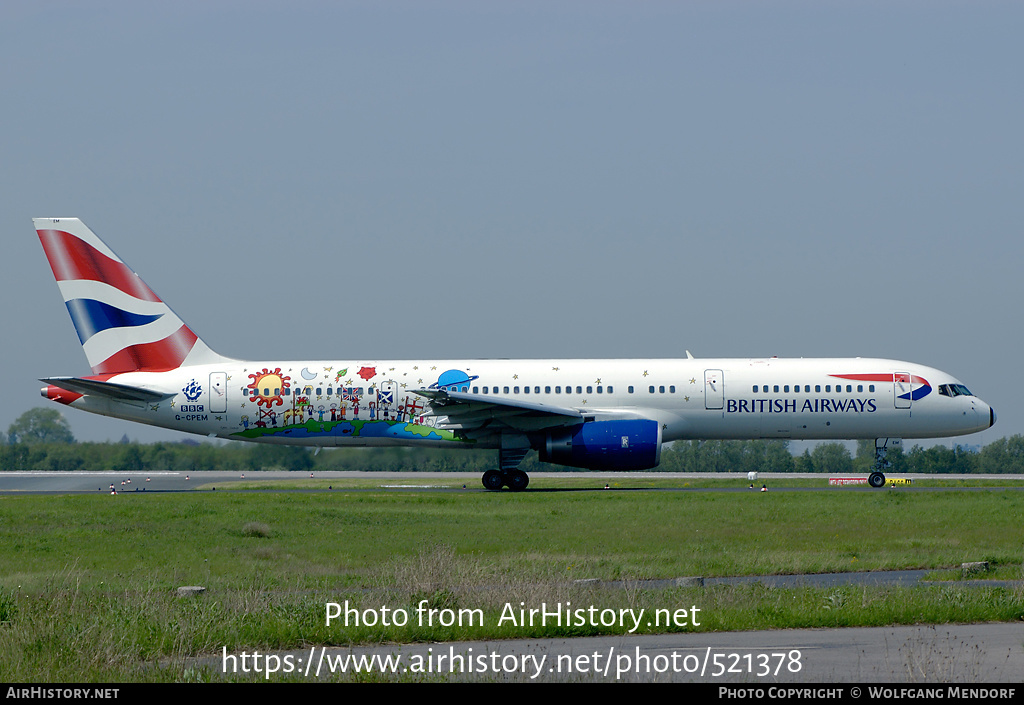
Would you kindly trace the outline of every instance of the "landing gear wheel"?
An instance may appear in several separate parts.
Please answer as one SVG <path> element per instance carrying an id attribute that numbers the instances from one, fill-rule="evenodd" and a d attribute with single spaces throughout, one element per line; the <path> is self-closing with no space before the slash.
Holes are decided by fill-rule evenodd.
<path id="1" fill-rule="evenodd" d="M 505 484 L 513 491 L 522 491 L 526 489 L 529 483 L 529 478 L 526 472 L 519 470 L 513 470 L 508 472 L 505 478 Z"/>
<path id="2" fill-rule="evenodd" d="M 885 479 L 884 475 L 880 472 L 872 472 L 869 476 L 868 481 L 871 486 L 875 488 L 882 488 L 885 484 Z"/>
<path id="3" fill-rule="evenodd" d="M 505 477 L 499 470 L 490 470 L 485 472 L 482 478 L 482 482 L 484 487 L 489 490 L 500 490 L 505 483 Z"/>

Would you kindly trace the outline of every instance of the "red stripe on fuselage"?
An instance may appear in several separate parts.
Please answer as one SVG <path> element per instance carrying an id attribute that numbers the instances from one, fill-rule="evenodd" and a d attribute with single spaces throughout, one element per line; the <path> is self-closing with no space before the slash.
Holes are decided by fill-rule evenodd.
<path id="1" fill-rule="evenodd" d="M 893 382 L 895 377 L 896 382 L 905 382 L 909 383 L 912 379 L 914 383 L 922 384 L 926 386 L 931 386 L 924 378 L 914 375 L 908 375 L 905 373 L 871 373 L 869 374 L 852 374 L 838 375 L 834 374 L 829 376 L 855 381 L 884 382 Z"/>
<path id="2" fill-rule="evenodd" d="M 54 275 L 57 281 L 80 280 L 91 280 L 107 283 L 132 296 L 148 301 L 157 302 L 161 301 L 135 273 L 122 262 L 112 259 L 77 237 L 64 231 L 56 230 L 37 230 L 38 234 Z"/>
<path id="3" fill-rule="evenodd" d="M 185 359 L 197 341 L 197 337 L 187 326 L 183 325 L 173 334 L 157 342 L 128 346 L 92 368 L 97 375 L 137 371 L 164 371 L 178 368 Z"/>

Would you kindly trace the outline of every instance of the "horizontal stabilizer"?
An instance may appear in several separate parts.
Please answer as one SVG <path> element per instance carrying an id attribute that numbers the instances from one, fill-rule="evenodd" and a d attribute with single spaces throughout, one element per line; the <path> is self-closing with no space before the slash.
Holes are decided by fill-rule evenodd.
<path id="1" fill-rule="evenodd" d="M 78 394 L 108 397 L 117 401 L 154 403 L 175 397 L 175 392 L 167 393 L 136 387 L 108 382 L 71 377 L 40 378 L 44 383 Z"/>

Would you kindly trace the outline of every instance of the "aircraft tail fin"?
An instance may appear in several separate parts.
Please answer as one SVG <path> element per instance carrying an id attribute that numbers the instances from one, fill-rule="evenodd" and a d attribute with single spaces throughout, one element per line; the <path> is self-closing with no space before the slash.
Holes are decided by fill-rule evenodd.
<path id="1" fill-rule="evenodd" d="M 34 218 L 34 224 L 92 370 L 96 376 L 134 371 L 163 371 L 189 365 L 212 363 L 228 359 L 211 350 L 149 287 L 78 218 Z"/>

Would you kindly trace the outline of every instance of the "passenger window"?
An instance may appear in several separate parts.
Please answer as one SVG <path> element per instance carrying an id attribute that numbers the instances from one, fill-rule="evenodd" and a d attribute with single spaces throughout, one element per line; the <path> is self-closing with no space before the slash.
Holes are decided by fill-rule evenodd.
<path id="1" fill-rule="evenodd" d="M 545 386 L 545 392 L 546 394 L 550 394 L 551 392 L 551 387 L 549 386 Z"/>
<path id="2" fill-rule="evenodd" d="M 561 388 L 560 386 L 556 386 L 555 389 L 555 393 L 557 394 L 561 393 Z"/>
<path id="3" fill-rule="evenodd" d="M 586 387 L 588 395 L 593 393 L 592 388 L 592 386 L 588 386 Z"/>
<path id="4" fill-rule="evenodd" d="M 581 386 L 577 386 L 576 389 L 576 393 L 578 394 L 582 394 L 582 388 Z"/>
<path id="5" fill-rule="evenodd" d="M 789 385 L 785 385 L 784 388 L 784 392 L 787 393 L 790 391 Z"/>
<path id="6" fill-rule="evenodd" d="M 629 394 L 633 394 L 634 392 L 634 387 L 632 386 L 628 386 L 628 390 L 627 390 Z"/>
<path id="7" fill-rule="evenodd" d="M 815 385 L 815 392 L 820 392 L 821 390 L 821 385 Z"/>
<path id="8" fill-rule="evenodd" d="M 669 389 L 670 393 L 675 393 L 675 386 L 673 385 L 674 386 L 670 386 Z"/>
<path id="9" fill-rule="evenodd" d="M 598 386 L 597 388 L 597 392 L 598 394 L 602 394 L 603 392 L 603 388 L 602 386 Z"/>
<path id="10" fill-rule="evenodd" d="M 613 392 L 613 388 L 612 386 L 608 386 L 607 391 L 607 393 L 612 394 Z"/>
<path id="11" fill-rule="evenodd" d="M 649 387 L 649 393 L 653 394 L 655 392 L 655 388 L 653 385 Z"/>
<path id="12" fill-rule="evenodd" d="M 778 393 L 779 391 L 779 385 L 774 385 L 773 389 L 775 393 Z"/>
<path id="13" fill-rule="evenodd" d="M 659 387 L 659 393 L 665 393 L 665 388 L 663 385 Z"/>
<path id="14" fill-rule="evenodd" d="M 524 386 L 523 391 L 524 394 L 529 394 L 530 392 L 530 387 L 526 386 Z"/>
<path id="15" fill-rule="evenodd" d="M 515 386 L 513 391 L 514 391 L 515 394 L 519 394 L 520 393 L 520 389 L 519 386 Z"/>
<path id="16" fill-rule="evenodd" d="M 506 386 L 502 389 L 504 390 L 503 392 L 504 394 L 508 394 L 509 392 L 509 388 L 510 387 Z"/>

